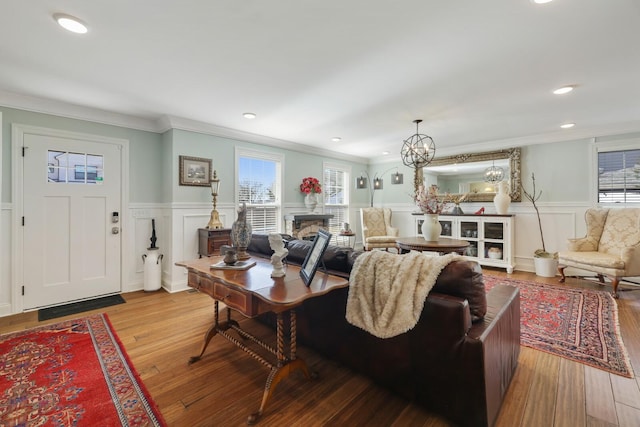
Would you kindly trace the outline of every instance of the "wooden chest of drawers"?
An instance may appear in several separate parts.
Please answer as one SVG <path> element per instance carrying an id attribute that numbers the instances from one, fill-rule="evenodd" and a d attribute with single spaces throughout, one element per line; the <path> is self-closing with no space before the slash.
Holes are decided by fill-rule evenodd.
<path id="1" fill-rule="evenodd" d="M 206 257 L 214 255 L 220 255 L 220 247 L 224 245 L 232 246 L 231 235 L 231 229 L 213 229 L 202 228 L 198 229 L 199 235 L 199 248 L 198 252 L 201 257 Z"/>

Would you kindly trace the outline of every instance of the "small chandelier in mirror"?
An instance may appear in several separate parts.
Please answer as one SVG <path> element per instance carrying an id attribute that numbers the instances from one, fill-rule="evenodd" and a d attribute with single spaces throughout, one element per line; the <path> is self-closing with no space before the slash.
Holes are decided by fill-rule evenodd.
<path id="1" fill-rule="evenodd" d="M 484 173 L 484 181 L 491 184 L 496 184 L 500 182 L 504 179 L 504 171 L 500 166 L 496 166 L 494 161 L 491 166 L 486 169 Z"/>
<path id="2" fill-rule="evenodd" d="M 428 165 L 433 160 L 435 153 L 435 144 L 432 138 L 429 136 L 419 133 L 418 128 L 419 124 L 423 120 L 417 119 L 413 121 L 416 123 L 416 133 L 404 141 L 401 151 L 401 157 L 404 165 L 418 169 Z"/>

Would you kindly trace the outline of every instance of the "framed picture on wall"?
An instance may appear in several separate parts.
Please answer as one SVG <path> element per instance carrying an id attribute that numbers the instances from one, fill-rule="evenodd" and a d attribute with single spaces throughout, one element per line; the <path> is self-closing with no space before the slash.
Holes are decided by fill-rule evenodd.
<path id="1" fill-rule="evenodd" d="M 331 238 L 331 233 L 323 229 L 320 229 L 314 240 L 312 247 L 307 254 L 301 267 L 300 274 L 301 277 L 306 286 L 310 286 L 311 283 L 318 267 L 322 261 L 322 258 Z"/>
<path id="2" fill-rule="evenodd" d="M 188 186 L 202 186 L 206 187 L 210 186 L 211 173 L 212 167 L 212 160 L 210 159 L 186 156 L 181 155 L 179 158 L 179 185 Z"/>

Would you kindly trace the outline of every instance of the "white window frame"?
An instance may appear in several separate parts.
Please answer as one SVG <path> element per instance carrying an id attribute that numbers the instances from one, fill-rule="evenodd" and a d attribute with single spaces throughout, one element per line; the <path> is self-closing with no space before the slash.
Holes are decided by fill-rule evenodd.
<path id="1" fill-rule="evenodd" d="M 632 150 L 636 150 L 640 148 L 640 137 L 635 138 L 631 138 L 599 142 L 594 142 L 592 152 L 591 150 L 592 157 L 591 161 L 592 165 L 591 170 L 592 177 L 591 182 L 591 204 L 603 207 L 638 207 L 640 204 L 631 202 L 623 203 L 604 203 L 598 201 L 599 182 L 598 163 L 598 154 L 606 152 Z"/>
<path id="2" fill-rule="evenodd" d="M 282 202 L 283 198 L 282 191 L 284 164 L 285 156 L 281 154 L 261 151 L 240 147 L 235 147 L 235 196 L 236 206 L 240 206 L 240 186 L 239 167 L 240 157 L 246 157 L 268 161 L 276 162 L 276 184 L 274 189 L 275 201 L 273 205 L 276 210 L 276 232 L 282 232 L 283 227 Z M 246 205 L 250 209 L 252 206 Z"/>
<path id="3" fill-rule="evenodd" d="M 345 210 L 345 221 L 340 221 L 333 218 L 329 220 L 330 230 L 333 234 L 332 239 L 332 244 L 337 242 L 336 236 L 341 227 L 342 222 L 349 222 L 351 225 L 350 214 L 351 208 L 350 185 L 352 173 L 352 169 L 351 166 L 343 164 L 331 162 L 323 162 L 322 176 L 323 192 L 323 204 L 325 212 L 332 207 L 343 207 Z M 341 204 L 328 204 L 326 198 L 328 192 L 326 191 L 326 183 L 324 182 L 325 172 L 328 169 L 340 171 L 344 173 L 344 181 L 343 185 L 344 193 L 344 201 L 347 203 Z M 355 226 L 350 225 L 351 229 Z"/>

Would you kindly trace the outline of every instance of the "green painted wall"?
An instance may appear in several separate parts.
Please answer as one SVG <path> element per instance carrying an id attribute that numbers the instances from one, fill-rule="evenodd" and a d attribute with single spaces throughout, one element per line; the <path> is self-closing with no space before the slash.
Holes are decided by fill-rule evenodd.
<path id="1" fill-rule="evenodd" d="M 104 136 L 129 140 L 130 171 L 130 202 L 162 202 L 161 189 L 158 183 L 162 174 L 161 162 L 162 156 L 161 136 L 157 133 L 141 131 L 51 115 L 0 107 L 3 114 L 2 129 L 3 150 L 2 163 L 2 202 L 12 202 L 11 187 L 11 166 L 12 152 L 11 127 L 14 123 Z"/>
<path id="2" fill-rule="evenodd" d="M 177 170 L 180 155 L 208 158 L 212 159 L 213 168 L 217 171 L 218 176 L 221 181 L 220 192 L 218 199 L 218 203 L 235 203 L 234 193 L 235 185 L 235 151 L 236 147 L 268 153 L 280 154 L 284 156 L 284 168 L 283 203 L 302 203 L 303 197 L 299 190 L 299 185 L 303 177 L 312 176 L 322 179 L 323 161 L 339 162 L 351 166 L 354 174 L 365 168 L 364 164 L 345 161 L 284 149 L 209 135 L 179 130 L 173 130 L 171 154 L 176 168 L 175 178 L 172 185 L 172 202 L 211 202 L 210 190 L 202 187 L 179 186 Z M 367 203 L 367 196 L 363 193 L 355 192 L 355 180 L 351 179 L 353 203 Z"/>
<path id="3" fill-rule="evenodd" d="M 284 155 L 284 203 L 301 203 L 303 198 L 297 187 L 302 178 L 308 176 L 321 177 L 323 161 L 337 162 L 352 166 L 351 190 L 352 205 L 369 205 L 370 196 L 369 189 L 355 189 L 355 178 L 366 170 L 371 178 L 381 176 L 384 181 L 384 189 L 374 191 L 374 205 L 412 203 L 414 169 L 404 166 L 400 160 L 368 166 L 364 164 L 252 143 L 181 130 L 171 130 L 161 134 L 9 108 L 0 107 L 2 114 L 2 175 L 1 202 L 8 203 L 12 202 L 11 189 L 11 127 L 13 123 L 85 133 L 129 140 L 130 164 L 130 203 L 210 202 L 210 191 L 203 187 L 187 187 L 178 185 L 178 155 L 211 158 L 221 180 L 220 203 L 234 203 L 235 155 L 235 146 Z M 525 185 L 530 185 L 530 176 L 533 171 L 536 175 L 538 188 L 544 190 L 540 202 L 590 202 L 591 184 L 589 180 L 593 146 L 590 140 L 582 140 L 526 146 L 522 148 L 522 175 Z M 640 138 L 640 134 L 631 134 L 598 138 L 598 142 Z M 391 174 L 397 171 L 404 175 L 404 183 L 400 185 L 391 185 Z"/>
<path id="4" fill-rule="evenodd" d="M 591 166 L 590 153 L 593 144 L 588 140 L 575 141 L 534 145 L 522 148 L 522 176 L 523 184 L 528 191 L 532 190 L 531 174 L 534 173 L 536 178 L 536 189 L 543 192 L 538 202 L 588 202 L 590 198 L 591 185 L 590 181 L 591 177 L 590 170 Z"/>

